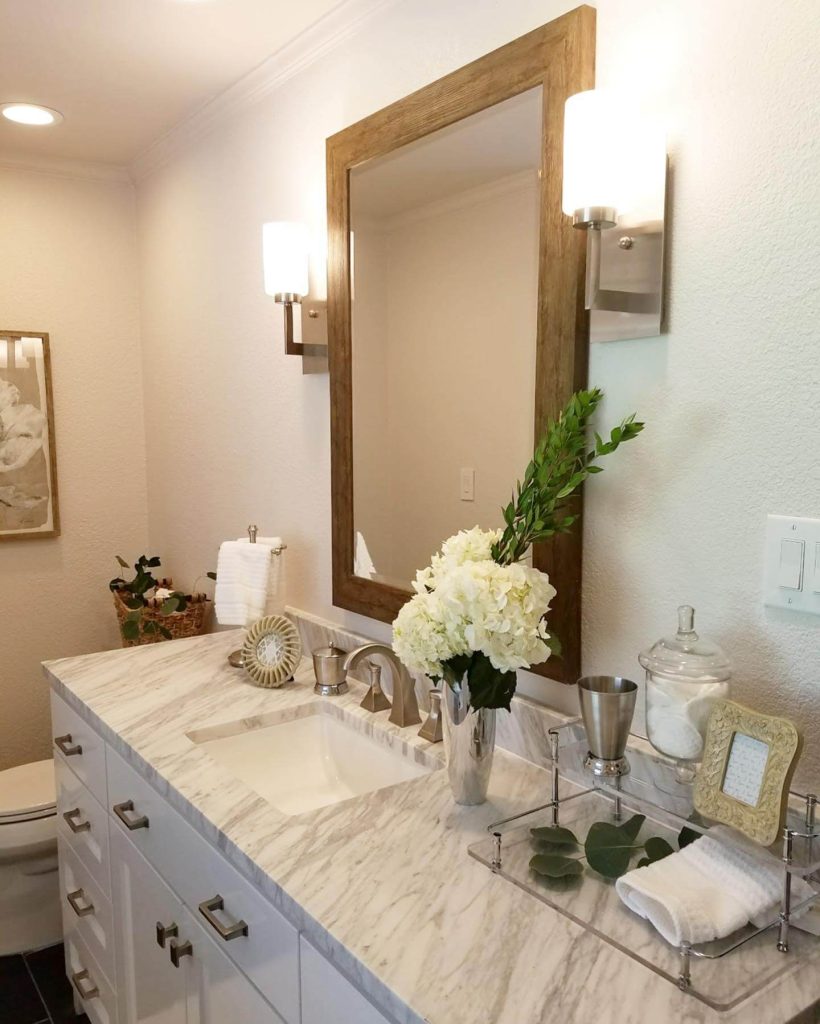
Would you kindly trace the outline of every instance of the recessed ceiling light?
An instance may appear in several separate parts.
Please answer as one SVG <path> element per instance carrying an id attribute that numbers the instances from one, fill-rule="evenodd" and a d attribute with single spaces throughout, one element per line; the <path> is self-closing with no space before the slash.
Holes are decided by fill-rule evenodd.
<path id="1" fill-rule="evenodd" d="M 0 113 L 7 119 L 16 123 L 32 126 L 44 126 L 56 124 L 63 120 L 63 116 L 60 112 L 40 105 L 25 103 L 5 103 L 0 106 Z"/>

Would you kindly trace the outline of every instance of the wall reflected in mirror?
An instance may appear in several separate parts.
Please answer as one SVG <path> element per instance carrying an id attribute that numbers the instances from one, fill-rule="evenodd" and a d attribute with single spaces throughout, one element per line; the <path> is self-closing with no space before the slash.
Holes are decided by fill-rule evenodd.
<path id="1" fill-rule="evenodd" d="M 501 511 L 533 450 L 539 242 L 539 203 L 542 132 L 542 90 L 539 86 L 350 171 L 352 285 L 354 574 L 408 589 L 417 569 L 426 566 L 442 541 L 461 528 L 503 526 Z"/>

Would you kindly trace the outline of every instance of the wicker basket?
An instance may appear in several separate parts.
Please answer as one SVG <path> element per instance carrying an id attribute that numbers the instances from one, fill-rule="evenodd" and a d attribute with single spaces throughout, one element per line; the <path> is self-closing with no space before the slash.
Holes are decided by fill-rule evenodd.
<path id="1" fill-rule="evenodd" d="M 157 622 L 170 632 L 173 639 L 197 636 L 204 633 L 212 603 L 205 594 L 193 594 L 184 611 L 165 615 L 160 612 L 162 601 L 148 598 L 148 604 L 142 608 L 142 622 Z M 130 641 L 123 636 L 123 626 L 131 611 L 126 605 L 118 592 L 114 590 L 113 597 L 120 630 L 120 637 L 124 648 L 160 642 L 166 639 L 161 633 L 155 632 L 144 635 L 141 627 L 139 637 Z M 172 580 L 160 580 L 160 586 L 173 590 Z"/>

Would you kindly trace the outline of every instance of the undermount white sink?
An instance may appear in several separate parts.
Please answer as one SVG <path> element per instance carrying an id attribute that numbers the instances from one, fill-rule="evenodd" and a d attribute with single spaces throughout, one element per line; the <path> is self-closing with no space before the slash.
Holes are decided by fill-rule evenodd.
<path id="1" fill-rule="evenodd" d="M 200 730 L 188 736 L 216 761 L 284 814 L 295 815 L 425 775 L 442 765 L 424 752 L 405 748 L 400 742 L 391 746 L 358 729 L 334 708 L 323 702 L 314 702 L 291 711 L 286 721 L 266 721 L 262 724 L 242 722 Z"/>

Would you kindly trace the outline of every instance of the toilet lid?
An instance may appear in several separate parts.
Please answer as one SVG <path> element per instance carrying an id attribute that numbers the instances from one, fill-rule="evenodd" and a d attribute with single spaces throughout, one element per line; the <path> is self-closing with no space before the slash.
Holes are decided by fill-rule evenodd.
<path id="1" fill-rule="evenodd" d="M 48 759 L 0 771 L 0 824 L 26 820 L 54 812 L 56 799 L 53 759 Z"/>

